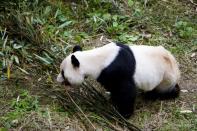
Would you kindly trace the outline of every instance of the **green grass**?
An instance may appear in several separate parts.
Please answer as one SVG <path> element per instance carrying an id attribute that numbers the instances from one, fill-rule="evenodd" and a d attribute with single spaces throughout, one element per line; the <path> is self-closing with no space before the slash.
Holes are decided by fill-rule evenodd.
<path id="1" fill-rule="evenodd" d="M 57 84 L 55 80 L 59 70 L 59 64 L 64 57 L 69 54 L 75 44 L 79 44 L 86 49 L 100 46 L 108 40 L 119 41 L 129 45 L 134 44 L 157 45 L 161 45 L 170 50 L 176 57 L 181 66 L 182 78 L 180 83 L 183 89 L 189 90 L 189 93 L 182 93 L 180 98 L 174 101 L 167 101 L 145 102 L 140 99 L 136 101 L 136 109 L 135 114 L 129 121 L 142 129 L 163 130 L 196 130 L 197 124 L 196 106 L 197 107 L 195 84 L 197 81 L 196 67 L 197 69 L 196 56 L 192 57 L 190 56 L 197 51 L 197 17 L 194 4 L 189 1 L 182 1 L 174 0 L 170 1 L 142 0 L 119 0 L 121 1 L 84 0 L 76 2 L 56 0 L 57 1 L 34 1 L 10 0 L 0 2 L 0 88 L 0 130 L 15 129 L 79 129 L 90 130 L 94 127 L 104 130 L 123 130 L 122 123 L 117 124 L 118 119 L 113 117 L 109 112 L 105 113 L 99 104 L 104 105 L 102 99 L 98 102 L 98 106 L 91 106 L 92 103 L 86 100 L 91 96 L 84 96 L 78 92 L 72 96 L 77 105 L 81 108 L 82 112 L 80 112 L 66 94 L 64 88 Z M 179 112 L 186 109 L 195 110 L 190 114 L 183 114 Z M 99 85 L 93 82 L 93 85 L 97 86 Z M 112 109 L 106 105 L 107 109 Z M 60 98 L 63 94 L 64 99 Z M 99 41 L 102 36 L 103 40 Z M 58 92 L 60 96 L 56 96 Z"/>
<path id="2" fill-rule="evenodd" d="M 16 98 L 10 101 L 11 105 L 10 108 L 11 106 L 10 112 L 5 113 L 3 117 L 2 116 L 0 120 L 3 121 L 3 125 L 7 128 L 9 128 L 15 125 L 19 118 L 20 120 L 24 115 L 25 114 L 28 112 L 32 111 L 36 111 L 38 108 L 38 102 L 36 97 L 30 96 L 28 92 L 26 91 L 25 91 Z"/>

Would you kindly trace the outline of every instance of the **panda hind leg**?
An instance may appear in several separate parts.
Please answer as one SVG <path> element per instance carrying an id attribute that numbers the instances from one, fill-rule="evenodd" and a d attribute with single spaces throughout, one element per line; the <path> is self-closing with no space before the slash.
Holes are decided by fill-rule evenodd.
<path id="1" fill-rule="evenodd" d="M 144 97 L 145 100 L 154 100 L 158 99 L 161 100 L 165 100 L 174 99 L 178 97 L 180 93 L 180 88 L 178 84 L 176 84 L 176 85 L 172 87 L 165 91 L 161 91 L 156 88 L 155 89 L 151 91 L 145 92 L 143 97 Z"/>

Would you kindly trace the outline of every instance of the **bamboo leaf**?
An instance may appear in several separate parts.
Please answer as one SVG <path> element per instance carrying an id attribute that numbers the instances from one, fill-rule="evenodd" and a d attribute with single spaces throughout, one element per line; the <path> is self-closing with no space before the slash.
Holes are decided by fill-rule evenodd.
<path id="1" fill-rule="evenodd" d="M 61 13 L 59 9 L 57 9 L 57 10 L 54 17 L 55 18 Z"/>
<path id="2" fill-rule="evenodd" d="M 14 49 L 18 49 L 24 47 L 21 45 L 14 44 L 13 47 Z"/>
<path id="3" fill-rule="evenodd" d="M 47 59 L 42 57 L 35 54 L 33 54 L 37 57 L 36 58 L 48 65 L 52 64 L 51 63 L 51 62 L 47 60 Z"/>
<path id="4" fill-rule="evenodd" d="M 8 38 L 8 36 L 6 36 L 6 37 L 3 44 L 3 48 L 5 48 Z"/>
<path id="5" fill-rule="evenodd" d="M 28 75 L 30 74 L 25 70 L 17 66 L 18 69 L 20 70 L 24 73 Z"/>
<path id="6" fill-rule="evenodd" d="M 49 15 L 49 14 L 51 11 L 51 7 L 49 6 L 47 6 L 44 12 L 44 15 Z"/>
<path id="7" fill-rule="evenodd" d="M 64 28 L 64 27 L 69 25 L 73 22 L 72 21 L 68 21 L 62 24 L 57 28 L 61 29 L 59 28 Z"/>
<path id="8" fill-rule="evenodd" d="M 18 56 L 14 56 L 14 59 L 17 64 L 19 64 L 19 60 Z"/>
<path id="9" fill-rule="evenodd" d="M 4 56 L 3 52 L 0 51 L 0 56 Z"/>

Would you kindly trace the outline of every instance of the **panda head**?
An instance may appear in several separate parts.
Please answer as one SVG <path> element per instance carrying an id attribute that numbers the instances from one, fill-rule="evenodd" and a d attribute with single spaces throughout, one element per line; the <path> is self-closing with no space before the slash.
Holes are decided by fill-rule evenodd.
<path id="1" fill-rule="evenodd" d="M 73 48 L 73 53 L 66 57 L 62 62 L 60 66 L 60 72 L 57 77 L 57 81 L 61 83 L 64 83 L 66 85 L 77 85 L 82 83 L 84 79 L 84 75 L 80 67 L 80 63 L 76 56 L 76 54 L 78 51 L 82 51 L 82 48 L 78 45 Z"/>

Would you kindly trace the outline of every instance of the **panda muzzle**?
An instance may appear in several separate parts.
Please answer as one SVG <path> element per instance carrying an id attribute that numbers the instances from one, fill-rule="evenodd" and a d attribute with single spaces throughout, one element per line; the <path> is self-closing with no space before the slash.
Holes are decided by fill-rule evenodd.
<path id="1" fill-rule="evenodd" d="M 67 79 L 66 79 L 64 75 L 64 71 L 62 70 L 61 74 L 64 80 L 62 83 L 62 85 L 70 86 L 71 85 Z"/>
<path id="2" fill-rule="evenodd" d="M 63 80 L 62 85 L 70 86 L 71 85 L 66 78 L 65 80 L 64 78 L 64 82 Z"/>

